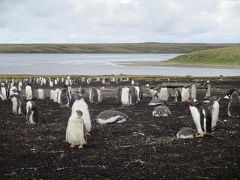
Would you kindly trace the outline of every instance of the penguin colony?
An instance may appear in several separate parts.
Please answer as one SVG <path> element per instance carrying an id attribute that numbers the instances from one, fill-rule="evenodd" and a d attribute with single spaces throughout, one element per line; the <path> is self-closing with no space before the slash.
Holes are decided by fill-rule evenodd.
<path id="1" fill-rule="evenodd" d="M 90 133 L 92 128 L 91 118 L 88 105 L 84 98 L 84 91 L 82 87 L 75 89 L 70 87 L 78 85 L 82 82 L 89 84 L 94 81 L 92 78 L 81 78 L 81 80 L 75 79 L 71 79 L 69 75 L 66 79 L 62 78 L 51 79 L 37 78 L 24 79 L 23 81 L 18 81 L 14 80 L 1 83 L 0 94 L 0 102 L 1 104 L 10 99 L 12 103 L 12 113 L 16 115 L 24 115 L 28 123 L 33 124 L 38 123 L 38 108 L 35 99 L 44 100 L 47 96 L 52 101 L 59 104 L 59 108 L 67 108 L 71 110 L 71 116 L 69 117 L 66 129 L 66 142 L 68 142 L 72 148 L 77 146 L 82 149 L 86 143 L 87 145 L 87 137 Z M 159 117 L 171 116 L 171 112 L 168 106 L 168 102 L 170 98 L 174 99 L 175 103 L 189 103 L 189 111 L 197 130 L 187 127 L 182 128 L 177 134 L 177 138 L 193 138 L 195 133 L 195 137 L 203 137 L 212 133 L 215 129 L 218 121 L 220 104 L 219 106 L 220 97 L 211 96 L 211 86 L 208 84 L 206 91 L 205 101 L 201 101 L 197 100 L 196 84 L 192 84 L 191 86 L 185 86 L 174 89 L 170 89 L 164 85 L 158 88 L 148 85 L 150 101 L 149 102 L 149 107 L 153 107 L 152 116 L 160 118 Z M 134 106 L 141 102 L 142 96 L 142 89 L 134 80 L 113 78 L 98 78 L 95 80 L 103 85 L 111 83 L 129 82 L 129 86 L 120 86 L 116 91 L 116 98 L 122 106 Z M 114 110 L 105 110 L 96 117 L 96 122 L 101 125 L 112 123 L 122 123 L 130 119 L 128 115 L 122 112 Z M 240 94 L 238 90 L 232 89 L 227 92 L 225 98 L 229 99 L 227 115 L 231 117 L 239 116 L 240 108 Z M 93 87 L 89 89 L 89 102 L 97 105 L 101 103 L 104 97 L 102 91 L 104 87 L 100 89 Z M 37 96 L 34 98 L 34 90 L 32 87 L 33 84 L 39 87 L 36 91 Z M 45 89 L 49 89 L 49 97 L 45 93 Z"/>

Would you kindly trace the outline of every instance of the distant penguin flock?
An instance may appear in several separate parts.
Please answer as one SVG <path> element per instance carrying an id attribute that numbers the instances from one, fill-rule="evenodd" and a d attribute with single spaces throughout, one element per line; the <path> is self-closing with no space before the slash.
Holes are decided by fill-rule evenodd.
<path id="1" fill-rule="evenodd" d="M 31 126 L 41 122 L 36 101 L 44 103 L 46 98 L 49 98 L 52 102 L 57 104 L 60 108 L 68 110 L 71 114 L 68 120 L 66 131 L 66 142 L 69 143 L 71 148 L 77 147 L 81 149 L 87 144 L 87 136 L 91 135 L 92 127 L 92 123 L 88 103 L 89 101 L 91 107 L 95 107 L 103 104 L 105 85 L 106 87 L 111 83 L 120 84 L 124 81 L 125 85 L 118 85 L 116 89 L 116 99 L 123 109 L 141 105 L 142 97 L 147 97 L 149 100 L 145 109 L 151 109 L 151 117 L 156 120 L 170 116 L 175 113 L 172 104 L 180 106 L 184 106 L 189 108 L 188 112 L 191 116 L 196 129 L 188 127 L 184 127 L 176 134 L 177 138 L 183 139 L 196 137 L 201 138 L 207 136 L 211 136 L 213 131 L 215 131 L 219 118 L 221 97 L 215 96 L 211 96 L 211 86 L 208 82 L 206 92 L 203 101 L 199 100 L 197 94 L 197 83 L 178 85 L 172 85 L 162 84 L 157 87 L 148 84 L 144 87 L 148 90 L 148 94 L 144 94 L 142 89 L 139 85 L 136 80 L 127 78 L 103 78 L 97 77 L 96 79 L 88 77 L 83 77 L 80 79 L 72 79 L 70 75 L 65 78 L 31 78 L 20 81 L 13 79 L 9 82 L 1 83 L 0 90 L 0 106 L 9 99 L 12 103 L 11 112 L 15 115 L 24 115 L 27 121 Z M 126 113 L 113 109 L 109 109 L 101 112 L 97 115 L 95 120 L 98 125 L 117 124 L 128 122 L 130 119 Z M 223 99 L 228 99 L 227 115 L 230 117 L 240 117 L 240 92 L 236 89 L 232 89 L 228 91 Z M 89 88 L 87 92 L 80 86 L 82 82 L 86 83 Z M 102 86 L 90 87 L 91 83 L 95 81 Z"/>

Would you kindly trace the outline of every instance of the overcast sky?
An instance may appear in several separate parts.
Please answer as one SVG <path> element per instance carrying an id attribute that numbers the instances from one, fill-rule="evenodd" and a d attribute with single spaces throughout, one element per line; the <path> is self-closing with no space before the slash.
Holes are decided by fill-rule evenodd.
<path id="1" fill-rule="evenodd" d="M 240 0 L 0 0 L 0 43 L 101 43 L 124 42 L 215 42 L 240 43 Z"/>

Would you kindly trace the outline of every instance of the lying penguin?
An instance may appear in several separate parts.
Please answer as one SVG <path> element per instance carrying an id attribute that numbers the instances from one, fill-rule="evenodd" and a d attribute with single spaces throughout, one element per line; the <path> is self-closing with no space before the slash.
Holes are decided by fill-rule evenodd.
<path id="1" fill-rule="evenodd" d="M 106 110 L 102 112 L 97 116 L 96 121 L 96 122 L 100 124 L 117 123 L 122 123 L 128 120 L 128 116 L 125 114 L 121 112 L 114 110 Z"/>
<path id="2" fill-rule="evenodd" d="M 239 91 L 235 89 L 230 89 L 232 90 L 229 90 L 224 98 L 227 99 L 229 99 L 228 107 L 228 111 L 227 113 L 229 117 L 233 117 L 237 116 L 236 117 L 240 116 L 240 95 Z"/>
<path id="3" fill-rule="evenodd" d="M 154 111 L 152 113 L 153 116 L 158 117 L 160 116 L 165 117 L 171 114 L 171 113 L 168 107 L 166 106 L 159 105 L 159 106 L 154 107 Z"/>

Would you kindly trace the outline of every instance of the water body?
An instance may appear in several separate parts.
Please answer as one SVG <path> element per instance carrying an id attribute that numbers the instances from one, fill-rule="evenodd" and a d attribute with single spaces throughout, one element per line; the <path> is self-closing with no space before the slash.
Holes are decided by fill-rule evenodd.
<path id="1" fill-rule="evenodd" d="M 123 61 L 121 62 L 132 61 L 161 61 L 169 59 L 175 57 L 180 54 L 0 54 L 0 74 L 68 74 L 91 75 L 121 74 L 138 75 L 158 75 L 181 76 L 217 76 L 221 75 L 226 76 L 235 76 L 240 75 L 240 69 L 228 69 L 194 68 L 172 67 L 131 66 L 127 66 L 117 65 L 116 62 Z"/>

